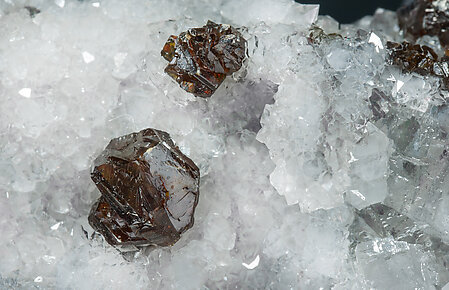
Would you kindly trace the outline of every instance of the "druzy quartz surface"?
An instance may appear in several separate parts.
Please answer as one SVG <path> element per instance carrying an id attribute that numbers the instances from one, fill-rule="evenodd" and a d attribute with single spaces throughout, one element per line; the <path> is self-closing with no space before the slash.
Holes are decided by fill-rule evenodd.
<path id="1" fill-rule="evenodd" d="M 386 289 L 448 289 L 449 277 L 449 92 L 445 84 L 448 73 L 443 31 L 448 1 L 418 1 L 399 12 L 380 9 L 352 24 L 340 24 L 328 16 L 318 16 L 319 7 L 286 0 L 193 0 L 65 1 L 20 0 L 0 2 L 0 289 Z M 222 82 L 215 75 L 235 58 L 200 54 L 236 35 L 226 22 L 246 40 L 245 58 L 240 69 Z M 201 181 L 194 177 L 197 170 L 163 136 L 158 139 L 149 127 L 168 133 L 183 154 L 193 161 L 201 173 Z M 168 63 L 176 73 L 196 96 L 184 90 L 164 71 Z M 189 51 L 199 72 L 178 70 Z M 177 35 L 164 50 L 169 60 L 174 52 L 170 62 L 160 55 L 170 35 Z M 236 47 L 221 45 L 225 56 Z M 190 228 L 193 206 L 195 223 Z M 97 186 L 91 179 L 92 165 Z M 202 37 L 194 39 L 190 30 Z"/>
<path id="2" fill-rule="evenodd" d="M 200 176 L 198 167 L 175 146 L 168 133 L 153 129 L 146 129 L 139 132 L 123 136 L 112 140 L 95 162 L 92 178 L 102 195 L 92 208 L 89 218 L 89 223 L 104 236 L 109 244 L 121 246 L 143 246 L 154 245 L 165 246 L 174 244 L 179 238 L 181 234 L 193 225 L 195 208 L 198 202 L 199 194 L 199 182 Z"/>

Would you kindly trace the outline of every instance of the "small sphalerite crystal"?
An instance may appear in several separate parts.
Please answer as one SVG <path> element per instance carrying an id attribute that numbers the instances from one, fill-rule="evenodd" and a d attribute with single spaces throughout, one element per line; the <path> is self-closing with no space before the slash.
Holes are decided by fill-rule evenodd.
<path id="1" fill-rule="evenodd" d="M 172 141 L 168 133 L 153 129 L 146 129 L 139 132 L 113 139 L 94 163 L 94 168 L 91 176 L 102 195 L 93 206 L 89 216 L 89 223 L 96 230 L 101 233 L 109 244 L 120 246 L 145 246 L 152 245 L 165 246 L 174 244 L 180 237 L 180 235 L 192 226 L 194 221 L 194 212 L 199 196 L 199 183 L 200 175 L 199 170 L 192 160 L 185 156 Z"/>
<path id="2" fill-rule="evenodd" d="M 407 42 L 397 43 L 391 42 L 387 42 L 387 47 L 390 52 L 390 62 L 395 65 L 401 66 L 405 70 L 409 72 L 416 72 L 424 75 L 427 74 L 434 74 L 434 67 L 438 61 L 438 57 L 436 53 L 429 47 L 424 45 L 412 44 Z"/>
<path id="3" fill-rule="evenodd" d="M 425 75 L 438 76 L 441 80 L 442 84 L 441 88 L 446 90 L 449 89 L 449 64 L 448 57 L 445 56 L 440 59 L 433 49 L 425 45 L 413 44 L 404 41 L 403 43 L 387 42 L 387 48 L 389 51 L 389 63 L 400 67 L 407 72 L 413 72 Z"/>
<path id="4" fill-rule="evenodd" d="M 449 0 L 415 0 L 408 5 L 401 7 L 397 12 L 399 25 L 406 35 L 414 40 L 415 40 L 424 35 L 437 36 L 439 39 L 442 46 L 448 48 L 449 44 Z"/>
<path id="5" fill-rule="evenodd" d="M 179 36 L 171 35 L 162 49 L 161 54 L 166 60 L 170 62 L 165 69 L 166 73 L 179 83 L 180 87 L 196 96 L 206 98 L 211 96 L 227 76 L 237 71 L 241 68 L 245 55 L 246 45 L 246 41 L 241 34 L 233 26 L 222 24 L 217 24 L 209 20 L 206 25 L 200 28 L 193 28 L 181 33 Z"/>

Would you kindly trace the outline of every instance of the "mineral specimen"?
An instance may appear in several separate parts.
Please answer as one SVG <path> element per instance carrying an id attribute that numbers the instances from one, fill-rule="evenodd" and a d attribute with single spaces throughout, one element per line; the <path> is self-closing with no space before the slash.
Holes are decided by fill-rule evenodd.
<path id="1" fill-rule="evenodd" d="M 434 54 L 421 47 L 427 45 L 437 54 L 439 66 L 446 61 L 437 36 L 425 35 L 415 41 L 399 31 L 395 12 L 381 9 L 353 24 L 340 25 L 330 17 L 319 15 L 317 5 L 302 5 L 291 0 L 239 0 L 27 1 L 0 1 L 0 237 L 0 289 L 126 289 L 131 287 L 138 289 L 395 289 L 449 289 L 449 91 L 441 91 Z M 179 86 L 162 71 L 168 63 L 159 53 L 167 38 L 181 27 L 202 27 L 210 18 L 244 28 L 248 60 L 233 77 L 245 75 L 236 82 L 225 80 L 210 99 L 188 102 Z M 100 194 L 89 177 L 92 155 L 98 147 L 101 152 L 113 135 L 120 136 L 133 132 L 133 128 L 145 128 L 150 125 L 175 135 L 181 151 L 194 160 L 201 172 L 201 197 L 194 214 L 195 223 L 172 248 L 135 246 L 155 243 L 169 244 L 180 235 L 164 225 L 177 226 L 171 206 L 160 209 L 166 189 L 175 199 L 189 180 L 192 193 L 197 189 L 196 178 L 181 175 L 184 164 L 165 162 L 172 152 L 157 137 L 152 150 L 136 141 L 139 134 L 114 140 L 96 165 L 102 195 L 92 212 L 90 227 L 87 215 Z M 411 43 L 405 51 L 396 53 L 398 64 L 391 63 L 387 41 Z M 152 169 L 172 169 L 163 189 Z M 32 18 L 23 5 L 34 5 L 43 11 Z M 399 68 L 411 55 L 414 71 Z M 138 252 L 118 253 L 122 243 Z M 162 161 L 144 164 L 145 154 Z M 178 190 L 170 189 L 170 182 L 179 178 Z M 188 195 L 182 201 L 196 202 L 197 196 Z M 109 246 L 105 239 L 114 241 L 117 246 Z M 422 46 L 412 51 L 414 43 Z M 141 186 L 146 177 L 148 187 Z"/>
<path id="2" fill-rule="evenodd" d="M 237 71 L 241 68 L 245 55 L 246 41 L 240 33 L 234 27 L 227 25 L 217 24 L 209 20 L 206 25 L 200 28 L 194 28 L 182 33 L 178 36 L 171 35 L 162 49 L 161 54 L 166 60 L 170 62 L 165 69 L 165 72 L 178 82 L 181 87 L 188 92 L 200 97 L 206 98 L 211 96 L 227 76 Z"/>
<path id="3" fill-rule="evenodd" d="M 415 40 L 424 35 L 429 35 L 438 37 L 442 46 L 448 47 L 449 43 L 449 1 L 445 0 L 415 0 L 410 4 L 399 9 L 397 12 L 400 28 L 404 30 L 406 34 Z"/>
<path id="4" fill-rule="evenodd" d="M 92 178 L 102 194 L 100 198 L 94 205 L 89 216 L 89 222 L 93 228 L 100 232 L 111 245 L 127 246 L 132 245 L 140 246 L 153 245 L 165 246 L 174 244 L 180 237 L 180 235 L 193 225 L 195 208 L 197 204 L 199 195 L 199 169 L 191 160 L 180 152 L 166 132 L 153 129 L 146 129 L 139 132 L 120 137 L 112 140 L 101 155 L 96 159 Z"/>

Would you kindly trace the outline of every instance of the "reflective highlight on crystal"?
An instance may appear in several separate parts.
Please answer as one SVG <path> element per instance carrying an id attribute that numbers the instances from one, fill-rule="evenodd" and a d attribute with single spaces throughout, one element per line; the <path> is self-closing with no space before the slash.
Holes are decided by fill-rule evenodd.
<path id="1" fill-rule="evenodd" d="M 165 72 L 178 82 L 182 89 L 199 97 L 210 97 L 225 79 L 227 75 L 230 75 L 240 69 L 245 55 L 246 41 L 240 33 L 233 27 L 229 25 L 217 24 L 209 20 L 206 25 L 200 28 L 194 28 L 182 33 L 178 36 L 171 35 L 162 49 L 161 54 L 166 60 L 170 62 L 165 69 Z"/>
<path id="2" fill-rule="evenodd" d="M 147 129 L 121 137 L 112 140 L 103 152 L 95 161 L 92 179 L 100 190 L 102 195 L 92 208 L 89 218 L 90 225 L 102 234 L 108 243 L 121 246 L 132 245 L 144 246 L 149 245 L 165 246 L 174 244 L 180 237 L 180 235 L 193 225 L 193 213 L 198 202 L 199 192 L 199 169 L 191 160 L 180 152 L 166 132 L 153 129 Z"/>

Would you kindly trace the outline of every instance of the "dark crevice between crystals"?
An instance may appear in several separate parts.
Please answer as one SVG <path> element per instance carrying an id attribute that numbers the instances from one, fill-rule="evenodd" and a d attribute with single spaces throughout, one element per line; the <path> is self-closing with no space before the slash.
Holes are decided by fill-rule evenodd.
<path id="1" fill-rule="evenodd" d="M 32 18 L 36 17 L 34 16 L 40 13 L 41 11 L 41 10 L 35 7 L 31 6 L 25 6 L 24 8 L 27 10 L 31 18 Z"/>

